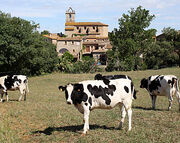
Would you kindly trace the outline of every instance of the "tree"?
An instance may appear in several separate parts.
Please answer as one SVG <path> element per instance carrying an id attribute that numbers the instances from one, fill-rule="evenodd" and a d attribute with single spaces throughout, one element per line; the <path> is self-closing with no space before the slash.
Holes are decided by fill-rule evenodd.
<path id="1" fill-rule="evenodd" d="M 147 29 L 155 16 L 154 15 L 150 15 L 148 10 L 144 9 L 140 6 L 136 8 L 136 10 L 132 8 L 131 11 L 128 11 L 129 14 L 123 14 L 122 18 L 119 19 L 119 29 L 114 29 L 110 34 L 109 32 L 109 36 L 112 46 L 113 46 L 111 55 L 113 55 L 109 57 L 108 55 L 108 64 L 107 69 L 126 70 L 135 70 L 141 68 L 141 64 L 142 64 L 140 57 L 140 56 L 144 51 L 153 41 L 152 37 L 155 35 L 156 30 L 154 29 Z M 113 61 L 113 65 L 112 62 L 109 66 L 109 60 L 112 59 L 117 59 Z"/>
<path id="2" fill-rule="evenodd" d="M 41 35 L 47 35 L 51 33 L 47 30 L 45 30 L 41 32 Z"/>
<path id="3" fill-rule="evenodd" d="M 6 14 L 0 11 L 0 72 L 6 72 L 4 73 L 10 72 L 18 74 L 20 74 L 37 75 L 48 72 L 52 72 L 55 68 L 58 62 L 58 58 L 55 46 L 48 42 L 46 42 L 45 38 L 40 35 L 37 31 L 38 25 L 33 22 L 31 22 L 15 17 L 11 17 L 10 14 Z"/>
<path id="4" fill-rule="evenodd" d="M 146 50 L 144 57 L 145 57 L 144 60 L 145 64 L 146 64 L 148 69 L 158 69 L 164 67 L 171 67 L 177 65 L 178 59 L 179 58 L 177 53 L 174 52 L 174 48 L 172 46 L 170 42 L 166 41 L 159 42 L 159 41 L 156 43 L 152 43 L 151 46 L 147 49 Z"/>

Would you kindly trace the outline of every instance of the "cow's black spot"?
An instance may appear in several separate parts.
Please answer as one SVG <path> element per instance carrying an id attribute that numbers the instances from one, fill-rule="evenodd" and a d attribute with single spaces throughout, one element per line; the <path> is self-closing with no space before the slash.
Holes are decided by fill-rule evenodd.
<path id="1" fill-rule="evenodd" d="M 173 87 L 177 79 L 176 78 L 172 78 L 172 87 Z"/>
<path id="2" fill-rule="evenodd" d="M 7 89 L 9 89 L 13 87 L 15 81 L 13 77 L 13 75 L 8 75 L 5 79 L 4 84 Z"/>
<path id="3" fill-rule="evenodd" d="M 103 79 L 102 79 L 105 84 L 108 85 L 109 85 L 110 81 L 107 79 L 103 77 Z"/>
<path id="4" fill-rule="evenodd" d="M 88 106 L 88 103 L 85 103 L 86 106 Z"/>
<path id="5" fill-rule="evenodd" d="M 148 79 L 143 78 L 141 81 L 140 89 L 141 88 L 146 88 L 147 90 L 148 86 Z"/>
<path id="6" fill-rule="evenodd" d="M 101 74 L 96 74 L 94 78 L 96 80 L 102 80 L 102 78 L 103 78 Z"/>
<path id="7" fill-rule="evenodd" d="M 152 92 L 154 90 L 158 90 L 158 87 L 161 87 L 160 80 L 156 78 L 156 79 L 153 80 L 149 85 L 149 91 Z"/>
<path id="8" fill-rule="evenodd" d="M 91 106 L 92 106 L 92 98 L 90 96 L 88 101 Z"/>
<path id="9" fill-rule="evenodd" d="M 88 100 L 88 96 L 87 95 L 84 91 L 84 88 L 82 84 L 74 84 L 73 86 L 73 90 L 71 94 L 71 99 L 73 102 L 73 104 L 78 105 L 76 104 L 81 104 L 82 101 L 86 102 Z"/>
<path id="10" fill-rule="evenodd" d="M 163 76 L 161 76 L 160 79 L 161 80 L 165 77 Z"/>
<path id="11" fill-rule="evenodd" d="M 147 79 L 150 81 L 151 80 L 151 76 Z"/>
<path id="12" fill-rule="evenodd" d="M 24 83 L 27 83 L 27 79 L 26 80 L 25 78 Z"/>
<path id="13" fill-rule="evenodd" d="M 124 86 L 125 91 L 128 93 L 129 93 L 129 88 L 126 86 Z"/>
<path id="14" fill-rule="evenodd" d="M 168 80 L 168 84 L 171 84 L 172 88 L 173 87 L 177 79 L 176 78 L 172 78 L 172 80 Z"/>
<path id="15" fill-rule="evenodd" d="M 113 97 L 113 93 L 116 89 L 117 88 L 113 85 L 108 85 L 108 89 L 107 87 L 103 88 L 102 86 L 97 87 L 99 86 L 93 86 L 90 84 L 89 83 L 87 87 L 88 89 L 92 96 L 93 94 L 95 97 L 96 98 L 102 97 L 105 101 L 106 104 L 109 105 L 110 105 L 111 101 L 108 95 L 112 95 Z"/>
<path id="16" fill-rule="evenodd" d="M 111 75 L 103 76 L 100 74 L 96 74 L 94 79 L 97 80 L 103 80 L 105 78 L 109 80 L 116 79 L 127 79 L 127 78 L 131 80 L 132 79 L 128 76 L 124 75 Z"/>
<path id="17" fill-rule="evenodd" d="M 122 79 L 120 78 L 126 79 L 127 78 L 126 75 L 114 75 L 113 79 Z"/>
<path id="18" fill-rule="evenodd" d="M 106 78 L 100 74 L 96 74 L 94 78 L 96 80 L 103 80 L 103 82 L 107 85 L 111 82 L 108 80 L 110 79 Z"/>
<path id="19" fill-rule="evenodd" d="M 168 80 L 168 84 L 171 84 L 172 81 L 170 80 Z"/>

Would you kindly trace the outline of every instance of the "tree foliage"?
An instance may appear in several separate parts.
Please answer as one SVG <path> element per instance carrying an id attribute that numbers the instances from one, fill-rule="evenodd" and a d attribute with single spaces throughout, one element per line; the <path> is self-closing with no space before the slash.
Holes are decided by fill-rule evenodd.
<path id="1" fill-rule="evenodd" d="M 156 30 L 154 29 L 147 29 L 155 16 L 150 14 L 148 10 L 144 9 L 140 6 L 136 8 L 138 9 L 133 9 L 133 8 L 129 11 L 127 12 L 130 14 L 123 14 L 121 19 L 120 17 L 119 22 L 119 29 L 114 29 L 109 35 L 110 40 L 113 47 L 112 52 L 108 58 L 108 65 L 107 70 L 115 70 L 113 69 L 120 70 L 135 70 L 141 68 L 141 60 L 139 57 L 149 45 L 153 40 L 152 38 L 155 34 Z M 113 59 L 116 59 L 112 61 L 114 62 L 113 63 L 109 62 Z"/>
<path id="2" fill-rule="evenodd" d="M 180 34 L 177 33 L 179 32 L 174 29 L 169 27 L 167 28 L 165 28 L 161 31 L 164 33 L 159 36 L 162 38 L 158 38 L 158 41 L 151 44 L 151 45 L 144 53 L 144 61 L 147 66 L 147 68 L 152 69 L 150 68 L 157 69 L 163 67 L 170 67 L 178 65 L 180 65 L 179 59 L 180 55 L 180 51 L 179 53 L 180 47 Z"/>
<path id="3" fill-rule="evenodd" d="M 74 61 L 73 55 L 68 52 L 66 52 L 59 58 L 59 62 L 58 69 L 63 72 L 70 73 L 82 73 L 93 72 L 101 70 L 99 69 L 98 68 L 95 64 L 95 60 L 92 58 L 88 56 L 84 56 L 81 61 Z"/>
<path id="4" fill-rule="evenodd" d="M 2 12 L 0 12 L 0 72 L 4 72 L 5 73 L 10 72 L 18 74 L 20 74 L 37 75 L 48 72 L 52 72 L 55 68 L 57 64 L 58 60 L 57 54 L 55 48 L 55 46 L 48 42 L 46 42 L 45 38 L 40 35 L 37 31 L 38 25 L 33 22 L 30 22 L 16 17 L 12 17 L 8 14 L 6 14 Z"/>

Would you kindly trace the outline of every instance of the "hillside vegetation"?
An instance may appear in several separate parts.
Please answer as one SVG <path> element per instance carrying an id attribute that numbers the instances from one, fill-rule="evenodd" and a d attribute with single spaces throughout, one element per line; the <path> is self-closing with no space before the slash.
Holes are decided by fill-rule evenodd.
<path id="1" fill-rule="evenodd" d="M 95 74 L 69 74 L 55 73 L 42 76 L 32 77 L 29 78 L 29 86 L 30 92 L 28 97 L 27 95 L 27 101 L 23 101 L 19 102 L 18 99 L 19 92 L 9 92 L 10 101 L 6 102 L 0 103 L 0 142 L 2 143 L 6 142 L 10 143 L 21 142 L 34 142 L 32 143 L 40 142 L 44 143 L 61 142 L 110 142 L 127 142 L 150 143 L 154 142 L 169 143 L 176 143 L 180 142 L 180 113 L 178 110 L 178 105 L 175 95 L 174 98 L 173 105 L 171 111 L 168 111 L 168 99 L 165 97 L 157 97 L 156 110 L 151 110 L 151 101 L 147 91 L 139 88 L 140 82 L 142 78 L 157 74 L 173 74 L 180 78 L 180 68 L 165 68 L 167 69 L 142 71 L 120 72 L 103 73 L 104 75 L 115 74 L 127 74 L 132 78 L 136 88 L 139 92 L 137 94 L 137 99 L 133 101 L 132 131 L 127 132 L 128 126 L 127 117 L 126 117 L 123 130 L 118 130 L 117 128 L 119 124 L 121 115 L 118 106 L 111 110 L 93 110 L 90 115 L 90 130 L 85 137 L 80 135 L 83 129 L 83 116 L 71 105 L 66 105 L 64 93 L 58 91 L 58 86 L 67 84 L 68 83 L 73 83 L 93 78 Z"/>

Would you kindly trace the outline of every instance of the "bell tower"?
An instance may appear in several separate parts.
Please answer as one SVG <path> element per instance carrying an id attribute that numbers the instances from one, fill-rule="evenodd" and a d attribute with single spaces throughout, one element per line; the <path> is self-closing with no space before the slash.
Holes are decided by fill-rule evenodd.
<path id="1" fill-rule="evenodd" d="M 70 6 L 69 8 L 66 12 L 66 22 L 75 22 L 75 12 Z"/>

